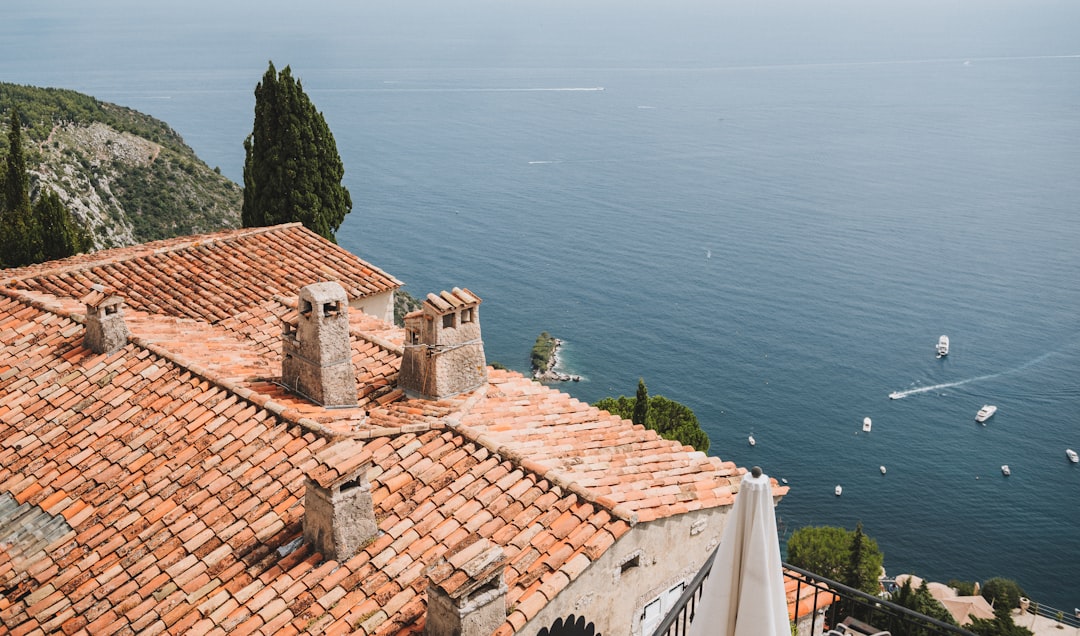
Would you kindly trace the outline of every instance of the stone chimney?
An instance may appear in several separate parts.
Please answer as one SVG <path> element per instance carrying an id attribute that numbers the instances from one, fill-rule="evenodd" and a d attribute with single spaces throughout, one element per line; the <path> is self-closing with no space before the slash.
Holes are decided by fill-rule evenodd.
<path id="1" fill-rule="evenodd" d="M 129 332 L 125 322 L 123 309 L 124 301 L 113 289 L 100 285 L 94 285 L 91 292 L 81 299 L 85 306 L 86 319 L 85 323 L 84 346 L 97 353 L 113 353 L 126 345 Z"/>
<path id="2" fill-rule="evenodd" d="M 411 397 L 437 399 L 471 391 L 487 382 L 487 370 L 479 319 L 479 298 L 466 289 L 455 288 L 450 292 L 443 291 L 439 295 L 429 294 L 420 309 L 405 316 L 406 341 L 399 376 L 399 386 Z"/>
<path id="3" fill-rule="evenodd" d="M 379 531 L 375 518 L 370 484 L 367 478 L 367 472 L 372 465 L 369 461 L 359 468 L 328 483 L 322 484 L 308 476 L 305 481 L 305 509 L 303 527 L 304 540 L 328 559 L 344 561 L 354 556 L 365 543 Z"/>
<path id="4" fill-rule="evenodd" d="M 337 282 L 323 282 L 303 287 L 299 293 L 297 315 L 286 318 L 283 325 L 282 352 L 282 384 L 291 390 L 323 406 L 355 406 L 357 402 L 357 390 L 349 336 L 348 304 L 344 289 Z"/>
<path id="5" fill-rule="evenodd" d="M 481 538 L 471 541 L 467 539 L 450 551 L 428 569 L 427 614 L 424 632 L 428 636 L 490 636 L 506 619 L 506 599 L 507 587 L 504 580 L 504 572 L 507 561 L 502 549 L 487 539 Z"/>

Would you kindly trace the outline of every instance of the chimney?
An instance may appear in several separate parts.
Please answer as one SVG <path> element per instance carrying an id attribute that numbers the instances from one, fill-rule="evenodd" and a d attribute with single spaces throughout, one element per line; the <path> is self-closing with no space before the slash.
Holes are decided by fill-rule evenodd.
<path id="1" fill-rule="evenodd" d="M 479 319 L 479 298 L 466 289 L 455 288 L 450 292 L 443 291 L 439 295 L 429 294 L 420 309 L 405 316 L 406 341 L 399 376 L 399 386 L 411 397 L 434 399 L 452 396 L 476 389 L 487 382 L 487 371 Z"/>
<path id="2" fill-rule="evenodd" d="M 490 636 L 506 619 L 506 598 L 507 588 L 503 576 L 507 560 L 501 548 L 484 537 L 471 541 L 467 539 L 446 554 L 427 570 L 429 581 L 427 592 L 427 614 L 424 632 L 427 636 Z"/>
<path id="3" fill-rule="evenodd" d="M 332 482 L 321 484 L 309 476 L 305 480 L 305 507 L 303 527 L 304 540 L 328 559 L 344 561 L 354 556 L 365 543 L 378 532 L 374 511 L 370 484 L 367 478 L 367 472 L 371 465 L 369 461 L 350 473 L 341 476 Z"/>
<path id="4" fill-rule="evenodd" d="M 282 352 L 282 384 L 291 390 L 323 406 L 357 406 L 357 391 L 349 335 L 348 304 L 344 289 L 337 282 L 323 282 L 300 288 L 297 315 L 286 318 L 283 325 Z"/>
<path id="5" fill-rule="evenodd" d="M 81 299 L 85 306 L 86 313 L 84 346 L 97 353 L 113 353 L 126 345 L 129 333 L 125 323 L 123 310 L 124 300 L 111 288 L 95 284 L 90 292 Z"/>

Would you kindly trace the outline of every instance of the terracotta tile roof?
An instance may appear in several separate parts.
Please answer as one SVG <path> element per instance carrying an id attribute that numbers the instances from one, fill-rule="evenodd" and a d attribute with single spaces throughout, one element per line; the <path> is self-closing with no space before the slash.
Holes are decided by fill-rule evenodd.
<path id="1" fill-rule="evenodd" d="M 789 620 L 794 621 L 798 618 L 806 617 L 813 612 L 826 608 L 839 600 L 839 596 L 833 592 L 816 587 L 816 583 L 806 579 L 797 573 L 785 569 L 784 581 L 788 607 Z"/>
<path id="2" fill-rule="evenodd" d="M 513 372 L 491 370 L 486 397 L 460 419 L 460 428 L 489 447 L 518 460 L 531 469 L 565 485 L 628 519 L 646 521 L 700 509 L 731 505 L 743 471 L 734 465 L 675 442 L 662 439 L 659 435 Z M 777 496 L 787 494 L 785 487 L 774 489 Z"/>
<path id="3" fill-rule="evenodd" d="M 273 294 L 293 294 L 304 285 L 329 280 L 340 282 L 350 298 L 359 298 L 397 288 L 402 284 L 394 278 L 298 224 L 287 224 L 272 227 L 231 230 L 205 235 L 164 240 L 135 246 L 106 250 L 43 264 L 2 271 L 0 282 L 11 288 L 40 291 L 62 297 L 81 298 L 90 292 L 95 284 L 112 287 L 121 291 L 129 307 L 149 312 L 214 322 L 225 319 L 260 303 Z"/>
<path id="4" fill-rule="evenodd" d="M 360 312 L 350 312 L 350 334 L 360 406 L 323 409 L 284 390 L 277 382 L 281 364 L 281 323 L 296 308 L 295 285 L 312 278 L 288 258 L 276 262 L 282 240 L 311 244 L 310 232 L 292 225 L 153 244 L 4 273 L 0 283 L 0 494 L 69 525 L 70 532 L 48 534 L 43 545 L 0 542 L 0 632 L 87 634 L 114 633 L 396 633 L 422 630 L 429 573 L 455 589 L 454 573 L 437 571 L 442 559 L 459 569 L 451 551 L 478 543 L 502 548 L 510 614 L 497 633 L 507 635 L 521 628 L 637 523 L 731 503 L 742 469 L 649 432 L 513 372 L 489 370 L 490 384 L 470 393 L 437 400 L 408 399 L 396 385 L 403 331 Z M 304 480 L 331 484 L 367 465 L 380 535 L 345 563 L 325 560 L 302 542 Z M 83 347 L 83 302 L 95 284 L 111 286 L 129 298 L 129 343 L 113 354 L 96 354 Z M 222 301 L 212 313 L 184 308 L 189 299 Z M 340 271 L 360 272 L 363 262 L 345 253 Z M 194 273 L 185 288 L 176 277 L 185 266 Z"/>
<path id="5" fill-rule="evenodd" d="M 631 526 L 606 511 L 450 430 L 435 430 L 329 443 L 134 343 L 107 357 L 82 348 L 79 324 L 3 294 L 0 298 L 0 345 L 5 353 L 0 371 L 0 493 L 63 518 L 73 531 L 53 538 L 24 573 L 35 581 L 0 601 L 0 622 L 15 632 L 115 633 L 133 631 L 201 633 L 215 627 L 236 633 L 349 632 L 362 623 L 368 633 L 387 634 L 421 629 L 428 569 L 457 545 L 482 538 L 502 547 L 512 612 L 506 625 L 523 624 Z M 325 562 L 300 542 L 304 476 L 352 470 L 371 461 L 369 475 L 380 533 L 364 550 L 344 563 Z M 13 572 L 10 550 L 1 549 L 0 572 Z"/>

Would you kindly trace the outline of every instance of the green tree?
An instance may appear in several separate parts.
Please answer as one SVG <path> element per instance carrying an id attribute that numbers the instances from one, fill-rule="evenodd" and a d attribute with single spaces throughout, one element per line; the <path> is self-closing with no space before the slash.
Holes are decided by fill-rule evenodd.
<path id="1" fill-rule="evenodd" d="M 655 431 L 663 438 L 676 441 L 704 452 L 708 450 L 710 443 L 707 433 L 702 429 L 692 409 L 680 403 L 662 396 L 648 396 L 646 391 L 647 405 L 644 426 Z M 619 396 L 618 398 L 606 397 L 592 405 L 625 419 L 633 420 L 639 403 L 638 398 Z M 638 390 L 640 396 L 645 385 L 641 379 Z"/>
<path id="2" fill-rule="evenodd" d="M 1008 609 L 1019 607 L 1019 599 L 1026 595 L 1017 582 L 1012 580 L 999 577 L 995 577 L 986 581 L 981 590 L 981 595 L 988 601 L 992 603 L 995 607 L 1004 606 Z"/>
<path id="3" fill-rule="evenodd" d="M 864 536 L 861 521 L 858 521 L 853 535 L 849 550 L 850 555 L 844 581 L 848 586 L 859 589 L 864 589 L 866 585 L 861 567 L 863 556 L 863 542 Z"/>
<path id="4" fill-rule="evenodd" d="M 243 227 L 265 226 L 297 221 L 331 241 L 335 240 L 334 234 L 352 207 L 351 195 L 342 184 L 344 168 L 333 136 L 322 114 L 316 110 L 299 81 L 294 79 L 288 65 L 278 74 L 272 62 L 255 91 L 255 110 L 253 132 L 245 139 L 244 192 L 241 217 Z"/>
<path id="5" fill-rule="evenodd" d="M 926 581 L 922 581 L 918 588 L 912 587 L 912 581 L 909 577 L 892 596 L 891 601 L 904 607 L 951 625 L 957 625 L 951 614 L 930 592 Z"/>
<path id="6" fill-rule="evenodd" d="M 644 382 L 643 378 L 639 378 L 635 402 L 632 413 L 631 420 L 634 424 L 641 425 L 645 425 L 647 421 L 647 417 L 649 408 L 648 393 L 647 388 Z"/>
<path id="7" fill-rule="evenodd" d="M 1011 614 L 1011 608 L 1003 603 L 994 607 L 994 619 L 984 619 L 976 618 L 964 628 L 980 636 L 1033 636 L 1033 632 L 1027 628 L 1015 624 Z"/>
<path id="8" fill-rule="evenodd" d="M 789 539 L 787 544 L 788 556 L 787 560 L 793 565 L 837 581 L 843 581 L 851 568 L 852 558 L 852 547 L 856 533 L 839 527 L 824 526 L 814 527 L 808 526 L 796 530 Z M 860 589 L 870 594 L 877 594 L 879 590 L 878 578 L 884 559 L 876 541 L 863 534 L 860 542 L 861 556 L 858 566 Z"/>
<path id="9" fill-rule="evenodd" d="M 26 165 L 22 140 L 21 120 L 15 108 L 11 110 L 8 137 L 8 153 L 4 163 L 4 175 L 3 179 L 4 193 L 3 204 L 0 208 L 0 266 L 17 267 L 41 261 L 41 250 L 40 231 L 36 226 L 29 201 L 29 177 Z"/>
<path id="10" fill-rule="evenodd" d="M 51 190 L 44 190 L 33 206 L 33 215 L 41 237 L 41 256 L 43 261 L 55 260 L 79 253 L 89 248 L 89 239 L 81 228 L 74 221 L 70 213 L 57 194 Z"/>

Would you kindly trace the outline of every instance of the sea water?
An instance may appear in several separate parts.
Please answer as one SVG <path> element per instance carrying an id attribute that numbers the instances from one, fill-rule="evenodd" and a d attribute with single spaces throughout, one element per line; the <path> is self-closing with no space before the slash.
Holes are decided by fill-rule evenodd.
<path id="1" fill-rule="evenodd" d="M 564 368 L 585 380 L 559 387 L 584 401 L 634 392 L 637 382 L 693 408 L 713 441 L 709 453 L 787 480 L 791 490 L 776 509 L 784 534 L 807 524 L 862 525 L 884 552 L 889 573 L 913 572 L 930 580 L 1013 578 L 1037 601 L 1066 609 L 1080 605 L 1080 467 L 1066 462 L 1065 447 L 1080 448 L 1080 46 L 1074 38 L 1078 8 L 1061 3 L 907 3 L 881 8 L 853 2 L 776 3 L 757 7 L 707 3 L 437 3 L 259 4 L 197 2 L 165 9 L 122 1 L 91 9 L 75 1 L 8 7 L 0 27 L 0 81 L 71 88 L 154 115 L 172 125 L 208 164 L 241 181 L 244 137 L 251 131 L 253 90 L 270 60 L 291 67 L 335 133 L 355 207 L 337 235 L 341 245 L 399 277 L 414 296 L 461 285 L 480 295 L 487 358 L 526 372 L 533 339 L 544 330 L 565 341 Z M 950 335 L 951 353 L 938 360 L 933 347 L 941 334 Z M 983 403 L 1000 407 L 984 426 L 973 420 Z"/>

